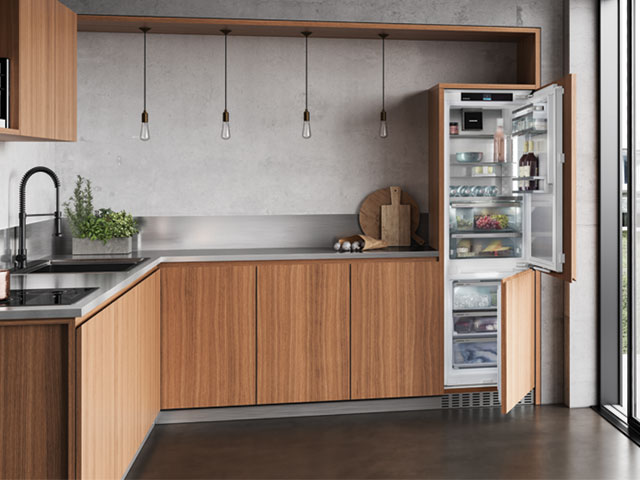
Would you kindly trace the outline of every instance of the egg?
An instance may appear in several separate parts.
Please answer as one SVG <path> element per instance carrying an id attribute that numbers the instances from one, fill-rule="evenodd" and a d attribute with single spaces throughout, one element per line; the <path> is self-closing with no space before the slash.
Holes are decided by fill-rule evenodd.
<path id="1" fill-rule="evenodd" d="M 347 252 L 349 252 L 351 249 L 351 243 L 348 241 L 346 241 L 342 243 L 342 251 Z"/>

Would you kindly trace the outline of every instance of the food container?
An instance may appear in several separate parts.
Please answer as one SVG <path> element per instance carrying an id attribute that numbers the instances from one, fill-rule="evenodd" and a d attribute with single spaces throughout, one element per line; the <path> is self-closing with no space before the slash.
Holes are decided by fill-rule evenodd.
<path id="1" fill-rule="evenodd" d="M 463 317 L 455 319 L 454 329 L 456 333 L 462 334 L 469 333 L 473 333 L 473 327 L 474 323 L 472 318 Z"/>
<path id="2" fill-rule="evenodd" d="M 0 270 L 0 302 L 8 300 L 10 295 L 10 270 Z"/>
<path id="3" fill-rule="evenodd" d="M 470 210 L 468 209 L 459 209 L 456 213 L 456 229 L 459 231 L 466 231 L 473 230 L 474 226 L 474 219 Z"/>
<path id="4" fill-rule="evenodd" d="M 483 152 L 457 152 L 456 155 L 456 161 L 460 163 L 477 163 L 482 161 L 483 157 Z"/>
<path id="5" fill-rule="evenodd" d="M 452 122 L 448 125 L 450 125 L 450 135 L 458 135 L 459 133 L 459 127 L 457 122 Z"/>

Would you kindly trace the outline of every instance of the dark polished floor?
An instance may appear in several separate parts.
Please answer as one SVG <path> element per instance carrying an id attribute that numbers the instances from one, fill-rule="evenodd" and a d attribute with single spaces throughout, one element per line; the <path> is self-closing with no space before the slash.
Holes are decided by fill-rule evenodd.
<path id="1" fill-rule="evenodd" d="M 640 479 L 640 449 L 590 409 L 569 409 L 557 406 L 533 407 L 517 407 L 509 416 L 502 416 L 497 408 L 467 409 L 299 418 L 168 425 L 157 425 L 131 470 L 128 478 L 199 479 L 273 479 L 280 478 L 321 479 L 408 478 L 457 479 L 533 478 L 556 479 Z"/>

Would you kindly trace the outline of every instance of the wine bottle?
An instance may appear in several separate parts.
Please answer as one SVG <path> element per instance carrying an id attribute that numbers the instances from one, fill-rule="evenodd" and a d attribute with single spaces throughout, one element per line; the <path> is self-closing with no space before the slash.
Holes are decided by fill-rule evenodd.
<path id="1" fill-rule="evenodd" d="M 527 155 L 527 159 L 529 166 L 529 176 L 533 177 L 538 175 L 539 169 L 539 162 L 537 157 L 534 152 L 534 143 L 532 139 L 529 143 L 529 151 Z M 533 180 L 533 179 L 528 182 L 528 190 L 533 191 L 538 190 L 538 180 Z"/>

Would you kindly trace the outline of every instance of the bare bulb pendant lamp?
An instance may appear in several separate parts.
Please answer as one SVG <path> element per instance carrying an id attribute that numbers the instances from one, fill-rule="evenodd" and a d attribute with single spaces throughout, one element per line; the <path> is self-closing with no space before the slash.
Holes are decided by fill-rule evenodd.
<path id="1" fill-rule="evenodd" d="M 389 35 L 383 33 L 379 35 L 382 40 L 382 108 L 380 116 L 380 123 L 379 134 L 381 138 L 387 138 L 388 134 L 387 121 L 387 117 L 385 109 L 385 40 Z"/>
<path id="2" fill-rule="evenodd" d="M 147 32 L 151 29 L 148 27 L 140 27 L 140 29 L 143 33 L 144 39 L 144 46 L 143 69 L 143 101 L 144 103 L 141 121 L 140 140 L 144 141 L 148 141 L 150 139 L 149 122 L 149 117 L 146 108 L 147 84 L 147 67 L 146 63 L 147 57 Z"/>
<path id="3" fill-rule="evenodd" d="M 303 138 L 307 139 L 311 137 L 310 113 L 308 109 L 308 37 L 313 33 L 309 31 L 305 31 L 301 34 L 305 36 L 305 110 L 303 116 L 303 127 L 302 134 Z"/>
<path id="4" fill-rule="evenodd" d="M 229 113 L 227 109 L 227 41 L 228 35 L 231 31 L 227 29 L 220 30 L 224 35 L 224 109 L 222 117 L 222 123 L 221 138 L 224 140 L 228 140 L 231 136 L 229 118 Z"/>

